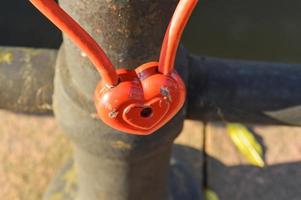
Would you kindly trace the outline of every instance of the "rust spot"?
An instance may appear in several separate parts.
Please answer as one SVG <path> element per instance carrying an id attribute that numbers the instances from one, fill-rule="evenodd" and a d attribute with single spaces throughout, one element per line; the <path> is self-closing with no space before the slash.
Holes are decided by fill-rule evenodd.
<path id="1" fill-rule="evenodd" d="M 115 110 L 113 110 L 113 111 L 109 113 L 109 117 L 112 119 L 117 117 L 119 112 L 118 112 Z"/>
<path id="2" fill-rule="evenodd" d="M 131 145 L 119 140 L 119 141 L 114 142 L 112 146 L 113 146 L 113 148 L 125 150 L 129 150 L 133 147 Z"/>
<path id="3" fill-rule="evenodd" d="M 165 87 L 161 87 L 160 89 L 160 93 L 165 97 L 171 102 L 172 100 L 172 98 L 168 89 L 168 88 Z"/>

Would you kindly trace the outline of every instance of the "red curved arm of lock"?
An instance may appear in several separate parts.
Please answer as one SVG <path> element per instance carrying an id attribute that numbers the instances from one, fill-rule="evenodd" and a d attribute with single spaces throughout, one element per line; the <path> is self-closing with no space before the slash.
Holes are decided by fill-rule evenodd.
<path id="1" fill-rule="evenodd" d="M 71 40 L 77 45 L 79 46 L 81 50 L 85 52 L 91 61 L 95 66 L 99 72 L 105 82 L 109 85 L 113 86 L 118 84 L 118 77 L 113 65 L 102 49 L 92 37 L 74 20 L 63 10 L 62 10 L 54 0 L 30 0 L 31 3 L 39 10 L 63 32 L 68 35 Z"/>
<path id="2" fill-rule="evenodd" d="M 133 70 L 115 70 L 111 62 L 104 52 L 94 39 L 75 21 L 63 10 L 59 6 L 54 0 L 30 0 L 36 7 L 69 37 L 76 44 L 84 51 L 96 67 L 103 79 L 98 85 L 95 91 L 94 97 L 94 101 L 98 115 L 104 123 L 118 130 L 132 134 L 143 135 L 148 135 L 156 131 L 170 120 L 181 108 L 185 101 L 186 92 L 185 85 L 181 78 L 174 70 L 174 64 L 177 50 L 182 34 L 190 16 L 197 3 L 198 0 L 180 0 L 178 5 L 167 30 L 163 43 L 159 62 L 154 62 L 146 63 Z M 104 87 L 107 85 L 115 87 Z"/>
<path id="3" fill-rule="evenodd" d="M 178 5 L 169 25 L 165 35 L 162 47 L 161 52 L 159 63 L 159 71 L 164 74 L 166 75 L 170 74 L 173 70 L 177 51 L 183 32 L 188 21 L 192 13 L 198 2 L 198 0 L 181 0 Z"/>
<path id="4" fill-rule="evenodd" d="M 92 37 L 75 21 L 63 10 L 58 5 L 54 0 L 29 0 L 36 7 L 59 28 L 76 44 L 85 52 L 97 69 L 105 82 L 109 85 L 113 86 L 118 84 L 118 76 L 111 62 L 102 49 Z M 199 0 L 181 0 L 178 5 L 170 23 L 166 32 L 161 51 L 159 63 L 159 71 L 167 76 L 173 69 L 177 50 L 183 31 L 198 1 Z"/>

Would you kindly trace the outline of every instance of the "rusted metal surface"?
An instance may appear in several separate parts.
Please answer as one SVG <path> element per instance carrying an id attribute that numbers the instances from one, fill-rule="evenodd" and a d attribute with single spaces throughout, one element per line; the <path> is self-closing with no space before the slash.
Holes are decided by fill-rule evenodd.
<path id="1" fill-rule="evenodd" d="M 301 78 L 301 65 L 297 64 L 285 64 L 265 62 L 246 61 L 219 59 L 204 57 L 191 57 L 190 62 L 190 68 L 188 100 L 188 110 L 187 117 L 195 120 L 214 121 L 219 121 L 223 119 L 230 121 L 261 124 L 281 124 L 301 126 L 301 90 L 300 86 Z"/>
<path id="2" fill-rule="evenodd" d="M 123 68 L 134 69 L 144 63 L 151 61 L 158 60 L 164 35 L 167 25 L 178 2 L 177 0 L 151 1 L 141 1 L 137 0 L 131 1 L 119 0 L 112 0 L 108 1 L 102 0 L 83 0 L 74 2 L 64 1 L 60 1 L 62 7 L 84 27 L 102 47 L 116 68 Z M 83 53 L 68 39 L 64 36 L 64 46 L 66 57 L 68 61 L 67 67 L 73 80 L 74 85 L 86 98 L 90 98 L 95 89 L 95 85 L 99 82 L 99 75 L 95 72 L 94 68 Z M 81 75 L 85 73 L 88 77 L 84 80 Z M 81 89 L 85 84 L 85 90 Z"/>
<path id="3" fill-rule="evenodd" d="M 96 85 L 100 78 L 84 54 L 77 49 L 67 38 L 60 52 L 56 78 L 55 108 L 59 121 L 75 144 L 75 164 L 78 175 L 78 185 L 70 190 L 74 198 L 91 200 L 96 199 L 167 199 L 168 194 L 179 199 L 193 199 L 200 195 L 189 177 L 187 170 L 177 159 L 173 159 L 170 167 L 171 146 L 174 139 L 181 130 L 185 109 L 171 122 L 153 136 L 143 137 L 129 136 L 111 129 L 95 118 L 92 95 Z M 298 65 L 275 64 L 269 63 L 219 60 L 206 58 L 187 60 L 187 55 L 182 48 L 178 56 L 177 67 L 190 87 L 188 117 L 199 120 L 220 120 L 224 118 L 231 121 L 264 123 L 265 124 L 281 124 L 300 125 L 300 91 L 298 87 L 300 80 L 300 69 Z M 177 2 L 176 0 L 152 1 L 85 0 L 75 1 L 61 0 L 62 5 L 83 25 L 104 48 L 116 66 L 132 69 L 147 61 L 157 60 L 166 25 Z M 51 102 L 52 88 L 46 91 L 40 88 L 47 82 L 51 86 L 54 69 L 51 64 L 55 59 L 55 51 L 49 54 L 39 50 L 29 50 L 11 49 L 12 53 L 16 51 L 18 60 L 12 64 L 12 57 L 5 53 L 2 58 L 4 65 L 0 64 L 0 96 L 5 98 L 0 100 L 0 107 L 19 112 L 39 113 L 49 112 Z M 208 172 L 212 182 L 236 171 L 217 170 L 220 174 Z M 52 190 L 46 195 L 46 199 L 54 199 L 51 195 L 61 190 L 61 186 L 57 186 L 55 181 Z M 288 28 L 282 30 L 294 30 L 296 25 L 279 22 Z M 183 153 L 183 149 L 176 147 L 174 151 L 175 158 Z M 213 42 L 220 42 L 208 40 L 210 47 L 216 51 L 216 46 Z M 190 63 L 190 82 L 187 82 L 187 68 Z M 14 83 L 7 81 L 10 77 L 3 74 L 8 74 L 15 78 Z M 73 170 L 73 165 L 69 164 L 64 170 Z M 191 148 L 184 157 L 194 154 Z M 21 66 L 21 71 L 15 69 L 14 64 Z M 171 182 L 169 186 L 167 183 L 169 171 Z M 226 195 L 233 196 L 233 192 L 228 191 Z M 299 165 L 293 165 L 293 170 L 297 169 Z M 226 178 L 225 185 L 230 181 Z M 210 161 L 213 167 L 216 163 Z M 186 193 L 180 193 L 187 188 Z M 218 188 L 224 189 L 223 184 Z M 277 54 L 271 53 L 273 58 Z M 38 55 L 42 56 L 42 63 Z M 231 34 L 236 37 L 237 33 Z M 6 103 L 1 105 L 2 101 Z"/>
<path id="4" fill-rule="evenodd" d="M 83 53 L 66 38 L 60 51 L 56 70 L 54 100 L 54 111 L 59 122 L 75 145 L 75 164 L 78 175 L 78 189 L 75 195 L 78 200 L 90 199 L 139 200 L 165 200 L 174 195 L 171 190 L 176 188 L 168 184 L 170 170 L 170 160 L 172 144 L 177 135 L 181 132 L 185 115 L 184 109 L 171 121 L 153 135 L 144 137 L 129 135 L 119 132 L 107 126 L 95 117 L 95 110 L 93 102 L 93 94 L 96 86 L 100 79 L 99 75 Z M 60 0 L 62 7 L 76 19 L 95 39 L 103 48 L 114 64 L 118 67 L 133 69 L 148 61 L 158 60 L 164 33 L 178 0 L 139 1 L 141 0 L 127 1 L 86 0 L 76 1 Z M 199 188 L 193 192 L 197 188 L 189 189 L 187 184 L 183 184 L 189 180 L 189 176 L 181 176 L 182 170 L 175 170 L 173 174 L 173 182 L 177 182 L 187 189 L 176 192 L 179 196 L 188 199 L 200 199 Z M 187 82 L 188 69 L 185 51 L 182 47 L 179 52 L 176 67 L 183 79 Z M 62 191 L 55 181 L 44 199 L 51 199 L 53 192 Z"/>
<path id="5" fill-rule="evenodd" d="M 21 112 L 35 114 L 44 114 L 52 112 L 52 101 L 53 87 L 54 69 L 57 52 L 53 50 L 22 48 L 16 48 L 0 47 L 0 109 L 5 109 L 17 112 Z"/>
<path id="6" fill-rule="evenodd" d="M 300 105 L 301 101 L 299 82 L 301 81 L 301 66 L 297 64 L 282 64 L 276 63 L 220 59 L 205 57 L 200 57 L 190 56 L 189 67 L 189 75 L 188 107 L 187 118 L 209 121 L 220 121 L 223 117 L 227 120 L 231 121 L 262 124 L 272 124 L 301 125 Z M 0 100 L 0 108 L 18 112 L 35 114 L 52 113 L 52 101 L 54 69 L 55 61 L 57 53 L 55 50 L 6 47 L 0 49 L 0 79 L 1 83 L 0 88 L 1 99 Z M 74 91 L 73 95 L 83 106 L 92 105 L 90 100 L 90 102 Z M 62 70 L 66 80 L 68 79 L 66 70 Z M 90 112 L 94 113 L 94 107 L 90 106 Z"/>

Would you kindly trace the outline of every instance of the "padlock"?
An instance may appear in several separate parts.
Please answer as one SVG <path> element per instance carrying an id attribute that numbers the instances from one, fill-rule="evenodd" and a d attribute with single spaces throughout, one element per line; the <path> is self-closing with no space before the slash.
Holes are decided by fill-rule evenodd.
<path id="1" fill-rule="evenodd" d="M 96 88 L 94 96 L 94 100 L 98 116 L 105 123 L 113 128 L 130 134 L 143 135 L 148 135 L 153 133 L 164 125 L 169 121 L 177 114 L 184 104 L 186 95 L 186 90 L 185 85 L 181 78 L 174 69 L 175 59 L 180 40 L 185 27 L 194 9 L 197 4 L 198 0 L 181 0 L 178 5 L 167 29 L 162 46 L 159 62 L 151 62 L 143 64 L 134 70 L 121 69 L 115 70 L 111 62 L 102 49 L 90 35 L 62 9 L 58 5 L 54 0 L 30 0 L 34 5 L 72 40 L 76 44 L 85 52 L 103 78 Z"/>

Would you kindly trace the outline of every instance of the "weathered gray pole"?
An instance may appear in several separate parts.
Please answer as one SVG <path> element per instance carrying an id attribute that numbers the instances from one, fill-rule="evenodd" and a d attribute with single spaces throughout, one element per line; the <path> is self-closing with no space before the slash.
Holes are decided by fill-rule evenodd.
<path id="1" fill-rule="evenodd" d="M 54 112 L 59 122 L 74 143 L 74 160 L 78 176 L 76 198 L 80 200 L 98 200 L 102 199 L 117 200 L 166 200 L 172 196 L 168 186 L 170 159 L 173 141 L 182 129 L 185 114 L 182 110 L 171 122 L 151 136 L 142 137 L 125 134 L 112 129 L 94 117 L 95 110 L 93 102 L 93 94 L 96 86 L 100 79 L 99 75 L 87 58 L 68 38 L 64 36 L 64 43 L 60 50 L 56 70 L 54 100 Z M 141 64 L 149 61 L 158 60 L 163 37 L 169 21 L 178 2 L 177 0 L 161 0 L 147 1 L 135 0 L 131 1 L 123 0 L 81 0 L 77 1 L 61 0 L 61 6 L 90 33 L 103 48 L 116 67 L 133 69 Z M 187 81 L 187 73 L 188 69 L 183 50 L 179 51 L 177 68 L 183 79 Z M 51 200 L 51 192 L 45 198 Z"/>

